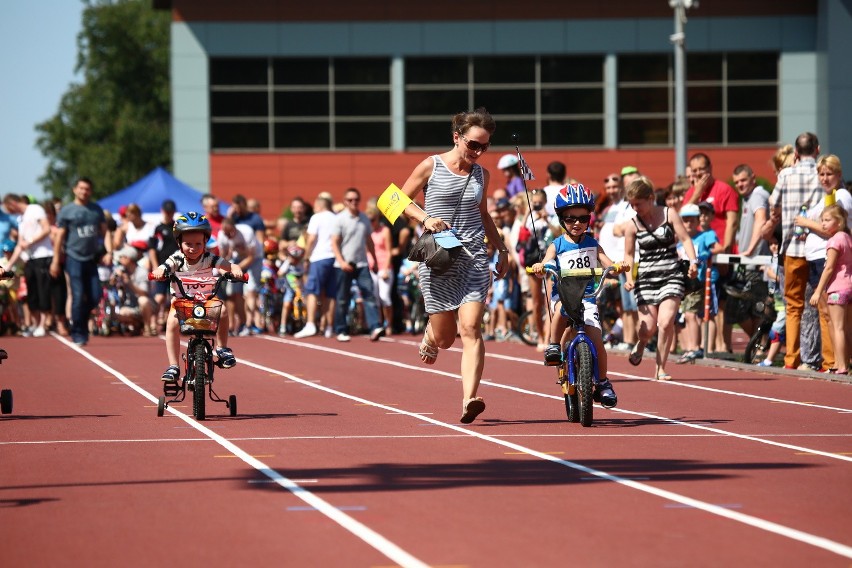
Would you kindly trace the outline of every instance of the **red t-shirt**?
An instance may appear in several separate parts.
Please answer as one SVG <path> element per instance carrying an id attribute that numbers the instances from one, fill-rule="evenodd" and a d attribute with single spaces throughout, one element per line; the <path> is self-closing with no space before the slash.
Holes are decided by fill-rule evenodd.
<path id="1" fill-rule="evenodd" d="M 720 244 L 724 244 L 726 225 L 726 213 L 729 211 L 739 212 L 739 195 L 731 186 L 724 182 L 714 178 L 714 183 L 701 197 L 696 203 L 700 203 L 705 201 L 713 205 L 715 213 L 714 218 L 711 224 L 711 228 L 716 234 Z M 684 202 L 688 202 L 695 190 L 694 186 L 689 188 L 684 196 Z"/>

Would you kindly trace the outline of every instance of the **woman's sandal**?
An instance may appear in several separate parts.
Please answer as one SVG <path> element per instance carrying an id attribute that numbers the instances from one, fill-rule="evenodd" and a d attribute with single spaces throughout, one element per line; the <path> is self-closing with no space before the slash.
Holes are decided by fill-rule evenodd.
<path id="1" fill-rule="evenodd" d="M 464 424 L 469 424 L 473 422 L 477 416 L 485 410 L 485 405 L 484 400 L 480 397 L 477 397 L 466 400 L 463 406 L 463 414 L 460 419 L 460 422 Z"/>
<path id="2" fill-rule="evenodd" d="M 419 354 L 423 362 L 428 365 L 434 364 L 438 355 L 438 348 L 430 343 L 428 339 L 428 332 L 424 330 L 424 335 L 419 347 Z"/>
<path id="3" fill-rule="evenodd" d="M 662 381 L 668 381 L 672 379 L 671 375 L 665 372 L 662 372 L 657 375 L 657 380 Z"/>
<path id="4" fill-rule="evenodd" d="M 637 366 L 641 363 L 644 352 L 644 346 L 640 352 L 639 349 L 639 343 L 637 342 L 634 346 L 629 355 L 628 360 L 631 365 Z"/>

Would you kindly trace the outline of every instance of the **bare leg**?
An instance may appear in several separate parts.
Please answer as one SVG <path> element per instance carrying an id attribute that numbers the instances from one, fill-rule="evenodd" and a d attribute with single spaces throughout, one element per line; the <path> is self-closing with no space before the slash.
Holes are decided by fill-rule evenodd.
<path id="1" fill-rule="evenodd" d="M 674 334 L 674 328 L 675 320 L 680 303 L 680 299 L 670 297 L 663 300 L 659 306 L 657 315 L 658 335 L 658 342 L 656 356 L 656 377 L 666 376 L 665 367 L 668 357 L 670 351 L 671 341 Z"/>

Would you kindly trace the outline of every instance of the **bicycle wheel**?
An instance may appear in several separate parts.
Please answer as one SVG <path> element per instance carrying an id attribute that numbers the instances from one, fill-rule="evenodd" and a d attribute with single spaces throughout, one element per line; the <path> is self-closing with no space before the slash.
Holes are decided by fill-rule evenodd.
<path id="1" fill-rule="evenodd" d="M 533 321 L 534 313 L 532 310 L 527 310 L 518 318 L 518 322 L 516 330 L 517 334 L 525 344 L 532 346 L 537 346 L 539 338 Z"/>
<path id="2" fill-rule="evenodd" d="M 192 343 L 190 356 L 192 361 L 190 373 L 190 379 L 193 385 L 193 414 L 197 420 L 205 420 L 206 416 L 205 402 L 206 404 L 205 391 L 207 374 L 207 370 L 206 366 L 207 360 L 205 345 L 202 340 L 197 340 Z"/>
<path id="3" fill-rule="evenodd" d="M 765 356 L 770 344 L 769 333 L 769 327 L 760 326 L 750 339 L 747 345 L 744 353 L 743 362 L 747 364 L 756 364 L 764 360 Z"/>
<path id="4" fill-rule="evenodd" d="M 593 379 L 592 358 L 589 346 L 583 342 L 578 342 L 575 349 L 576 365 L 575 372 L 576 382 L 575 387 L 577 395 L 579 420 L 582 426 L 587 427 L 591 425 L 593 418 Z"/>
<path id="5" fill-rule="evenodd" d="M 567 377 L 567 369 L 566 364 L 564 362 L 560 372 L 565 374 L 565 380 L 562 384 L 562 388 L 564 397 L 568 422 L 574 423 L 579 422 L 579 402 L 576 388 L 573 389 L 573 393 L 571 393 L 571 387 L 568 382 Z"/>

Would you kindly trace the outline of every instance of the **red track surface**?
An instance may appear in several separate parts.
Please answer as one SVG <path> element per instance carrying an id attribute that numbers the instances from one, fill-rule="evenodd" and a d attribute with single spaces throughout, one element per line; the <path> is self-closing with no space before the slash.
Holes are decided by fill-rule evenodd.
<path id="1" fill-rule="evenodd" d="M 9 358 L 0 369 L 0 387 L 14 390 L 14 413 L 0 418 L 0 563 L 4 566 L 236 566 L 240 565 L 323 566 L 850 566 L 852 545 L 852 385 L 705 366 L 672 367 L 672 383 L 649 382 L 652 360 L 634 369 L 623 356 L 610 356 L 611 376 L 618 390 L 619 407 L 610 411 L 596 407 L 593 428 L 568 423 L 554 375 L 528 346 L 489 343 L 482 394 L 489 407 L 472 426 L 460 426 L 459 350 L 442 351 L 435 367 L 421 365 L 409 337 L 372 343 L 360 336 L 347 345 L 320 338 L 300 342 L 275 338 L 239 338 L 232 342 L 239 366 L 216 374 L 215 388 L 223 398 L 236 393 L 240 415 L 232 419 L 223 405 L 208 403 L 209 420 L 199 423 L 188 417 L 190 401 L 158 419 L 155 406 L 166 355 L 161 338 L 94 338 L 83 350 L 55 337 L 42 339 L 3 338 Z"/>

